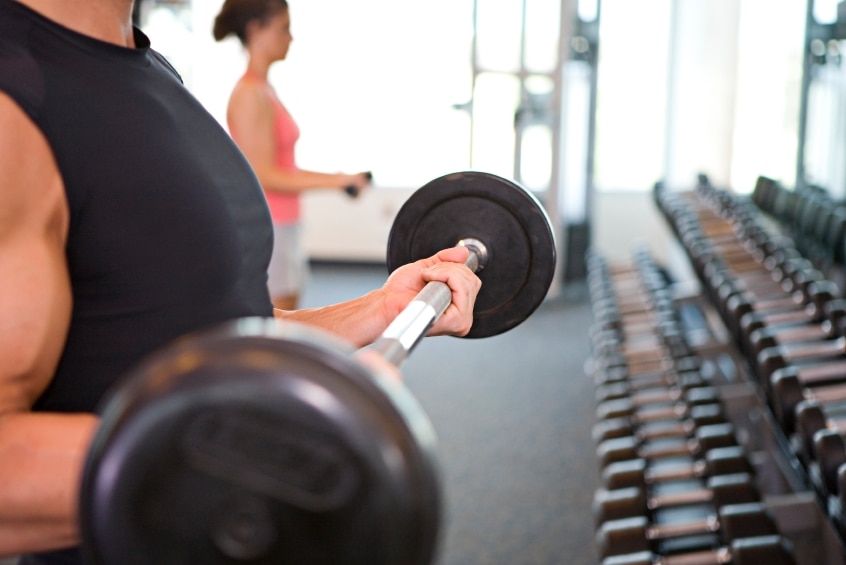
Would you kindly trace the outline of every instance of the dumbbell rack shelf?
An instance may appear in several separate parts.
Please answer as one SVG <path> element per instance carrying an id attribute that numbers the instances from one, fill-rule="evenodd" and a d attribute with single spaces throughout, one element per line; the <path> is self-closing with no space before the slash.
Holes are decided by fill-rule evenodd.
<path id="1" fill-rule="evenodd" d="M 697 337 L 695 351 L 703 360 L 704 369 L 712 372 L 713 383 L 718 389 L 728 417 L 738 431 L 739 440 L 746 450 L 756 469 L 757 481 L 766 505 L 774 514 L 780 530 L 793 543 L 798 565 L 846 565 L 846 546 L 828 518 L 821 505 L 825 503 L 814 489 L 805 469 L 795 455 L 795 451 L 774 418 L 760 389 L 750 376 L 751 370 L 746 360 L 729 339 L 729 333 L 710 303 L 701 293 L 678 295 L 676 301 L 680 309 L 697 309 L 708 328 L 693 328 Z M 687 293 L 690 285 L 683 285 Z"/>
<path id="2" fill-rule="evenodd" d="M 687 265 L 668 265 L 677 273 L 693 273 L 694 277 L 677 277 L 674 305 L 686 314 L 679 319 L 699 321 L 690 332 L 692 345 L 712 374 L 712 380 L 721 397 L 727 415 L 755 467 L 762 498 L 777 520 L 780 532 L 793 543 L 797 563 L 842 565 L 846 560 L 843 519 L 838 496 L 829 494 L 833 487 L 821 479 L 819 455 L 808 451 L 810 439 L 803 440 L 783 412 L 791 401 L 775 388 L 772 370 L 791 362 L 782 358 L 770 363 L 753 334 L 755 328 L 768 327 L 767 311 L 774 312 L 771 297 L 796 300 L 796 306 L 783 307 L 797 313 L 801 324 L 820 324 L 823 318 L 836 320 L 828 307 L 842 298 L 834 271 L 807 258 L 787 233 L 783 233 L 752 201 L 711 185 L 702 177 L 692 191 L 671 191 L 659 183 L 654 190 L 655 201 L 687 258 Z M 799 381 L 804 388 L 809 381 Z"/>
<path id="3" fill-rule="evenodd" d="M 704 322 L 709 312 L 683 305 L 652 257 L 641 248 L 634 255 L 632 263 L 612 266 L 594 253 L 588 258 L 590 292 L 595 318 L 591 331 L 595 365 L 591 370 L 597 386 L 597 423 L 593 431 L 604 486 L 595 493 L 593 508 L 597 532 L 597 549 L 601 557 L 642 560 L 647 550 L 651 561 L 700 559 L 717 548 L 738 561 L 795 564 L 793 545 L 788 547 L 770 511 L 765 507 L 755 482 L 754 469 L 714 385 L 729 387 L 727 377 L 717 382 L 715 374 L 735 375 L 734 363 L 723 354 L 713 326 Z M 694 344 L 718 362 L 705 359 L 693 348 Z M 750 556 L 749 543 L 758 548 Z"/>

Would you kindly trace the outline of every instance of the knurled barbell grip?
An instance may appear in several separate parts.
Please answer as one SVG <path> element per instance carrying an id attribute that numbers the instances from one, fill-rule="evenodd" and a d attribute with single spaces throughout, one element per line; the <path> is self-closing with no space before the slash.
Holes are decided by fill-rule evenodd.
<path id="1" fill-rule="evenodd" d="M 451 304 L 452 294 L 448 284 L 437 281 L 430 281 L 390 324 L 380 336 L 370 347 L 393 365 L 398 366 L 405 360 L 416 345 Z M 457 245 L 466 247 L 471 251 L 464 264 L 475 273 L 483 266 L 487 251 L 482 243 L 472 239 L 462 239 Z"/>

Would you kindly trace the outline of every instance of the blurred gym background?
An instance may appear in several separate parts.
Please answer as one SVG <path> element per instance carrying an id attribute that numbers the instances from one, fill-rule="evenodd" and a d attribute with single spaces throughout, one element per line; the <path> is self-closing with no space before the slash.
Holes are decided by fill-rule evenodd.
<path id="1" fill-rule="evenodd" d="M 431 416 L 439 433 L 447 508 L 439 565 L 576 565 L 598 563 L 590 504 L 600 480 L 591 431 L 595 418 L 594 384 L 584 370 L 591 357 L 588 329 L 593 318 L 586 279 L 589 248 L 611 261 L 627 257 L 640 244 L 679 278 L 692 277 L 684 253 L 654 201 L 654 185 L 690 188 L 699 173 L 741 195 L 751 194 L 761 174 L 793 187 L 822 186 L 836 199 L 846 197 L 846 93 L 841 55 L 846 35 L 846 3 L 836 0 L 440 0 L 413 3 L 394 0 L 290 0 L 294 42 L 286 62 L 275 66 L 270 79 L 303 130 L 297 153 L 302 166 L 323 170 L 373 170 L 376 186 L 355 201 L 336 194 L 307 196 L 305 206 L 306 243 L 313 262 L 313 279 L 305 297 L 306 306 L 342 300 L 382 284 L 387 234 L 396 211 L 414 189 L 443 174 L 474 168 L 511 178 L 532 190 L 545 205 L 558 239 L 559 269 L 547 302 L 526 323 L 505 335 L 478 341 L 437 338 L 425 341 L 403 368 L 409 384 Z M 243 69 L 244 57 L 235 39 L 214 43 L 210 24 L 222 3 L 218 0 L 137 0 L 136 21 L 180 73 L 186 85 L 223 124 L 228 93 Z"/>
<path id="2" fill-rule="evenodd" d="M 591 431 L 595 416 L 594 385 L 584 372 L 591 355 L 587 331 L 592 319 L 586 283 L 586 254 L 590 248 L 610 261 L 628 257 L 635 245 L 643 245 L 681 281 L 692 276 L 683 251 L 653 200 L 653 185 L 688 189 L 703 171 L 712 183 L 749 195 L 761 174 L 792 186 L 821 185 L 838 197 L 846 195 L 843 155 L 846 144 L 844 72 L 841 63 L 844 9 L 838 0 L 496 0 L 435 0 L 424 4 L 383 0 L 290 2 L 294 40 L 286 61 L 273 67 L 271 81 L 303 130 L 297 153 L 302 166 L 323 170 L 373 170 L 375 187 L 355 202 L 336 194 L 310 194 L 305 201 L 306 244 L 313 262 L 313 280 L 305 301 L 315 305 L 357 294 L 382 282 L 386 237 L 396 211 L 412 191 L 441 174 L 470 169 L 496 173 L 530 188 L 547 208 L 558 241 L 559 269 L 548 300 L 529 321 L 505 335 L 478 341 L 439 339 L 426 341 L 404 367 L 408 382 L 430 413 L 439 431 L 448 507 L 439 565 L 552 565 L 598 563 L 590 501 L 599 479 Z M 191 90 L 223 124 L 228 93 L 243 68 L 243 52 L 235 39 L 215 44 L 209 31 L 220 1 L 145 0 L 138 3 L 138 20 L 157 48 L 172 61 Z"/>

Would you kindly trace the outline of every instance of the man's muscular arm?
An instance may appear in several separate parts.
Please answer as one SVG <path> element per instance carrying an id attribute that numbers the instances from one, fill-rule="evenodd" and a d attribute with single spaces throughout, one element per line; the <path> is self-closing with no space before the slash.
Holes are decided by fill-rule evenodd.
<path id="1" fill-rule="evenodd" d="M 74 545 L 77 541 L 77 497 L 82 465 L 97 422 L 93 415 L 34 414 L 30 408 L 52 379 L 68 330 L 71 305 L 70 287 L 64 251 L 68 221 L 68 213 L 62 182 L 49 147 L 40 132 L 15 103 L 0 92 L 0 262 L 0 429 L 0 556 Z"/>
<path id="2" fill-rule="evenodd" d="M 324 307 L 289 311 L 275 310 L 276 318 L 298 321 L 317 326 L 339 335 L 359 347 L 369 344 L 379 336 L 428 282 L 437 281 L 447 284 L 452 294 L 452 302 L 430 330 L 429 335 L 466 335 L 472 326 L 475 301 L 481 286 L 481 281 L 464 263 L 470 253 L 465 247 L 456 247 L 443 250 L 432 256 L 400 267 L 393 272 L 382 287 L 353 300 Z"/>

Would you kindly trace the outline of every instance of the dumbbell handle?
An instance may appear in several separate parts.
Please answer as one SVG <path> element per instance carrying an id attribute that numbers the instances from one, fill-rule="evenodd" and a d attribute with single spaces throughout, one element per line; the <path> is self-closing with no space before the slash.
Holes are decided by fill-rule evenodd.
<path id="1" fill-rule="evenodd" d="M 389 325 L 381 335 L 370 347 L 395 366 L 399 366 L 407 357 L 420 340 L 447 309 L 452 300 L 452 294 L 448 284 L 438 281 L 430 281 Z M 464 264 L 475 273 L 482 268 L 487 257 L 487 251 L 483 243 L 474 239 L 467 238 L 459 241 L 457 245 L 466 247 L 471 251 Z"/>
<path id="2" fill-rule="evenodd" d="M 646 468 L 644 471 L 644 483 L 649 484 L 697 478 L 705 476 L 708 470 L 705 461 L 698 459 L 688 463 L 673 465 L 663 465 L 657 468 Z"/>
<path id="3" fill-rule="evenodd" d="M 652 511 L 662 508 L 714 502 L 714 493 L 713 489 L 707 488 L 694 489 L 670 493 L 655 495 L 647 499 L 647 508 Z"/>
<path id="4" fill-rule="evenodd" d="M 803 365 L 797 365 L 799 376 L 799 380 L 806 385 L 817 383 L 823 383 L 842 376 L 846 369 L 846 360 L 839 358 L 832 358 L 826 362 L 822 362 Z"/>
<path id="5" fill-rule="evenodd" d="M 699 443 L 694 439 L 688 439 L 687 441 L 665 445 L 651 445 L 648 443 L 640 447 L 638 451 L 638 457 L 646 459 L 658 459 L 677 456 L 687 456 L 699 450 Z"/>
<path id="6" fill-rule="evenodd" d="M 703 550 L 673 555 L 660 556 L 653 562 L 657 565 L 716 565 L 733 563 L 731 549 L 728 547 L 723 547 L 711 550 Z"/>
<path id="7" fill-rule="evenodd" d="M 717 516 L 708 516 L 708 517 L 689 522 L 653 524 L 649 526 L 646 532 L 647 539 L 652 540 L 661 540 L 698 534 L 719 532 L 720 528 L 720 523 Z"/>
<path id="8" fill-rule="evenodd" d="M 358 197 L 359 191 L 357 187 L 353 185 L 349 185 L 344 188 L 345 193 L 352 198 Z M 372 181 L 373 177 L 372 172 L 368 171 L 363 173 L 366 177 L 368 181 Z"/>

